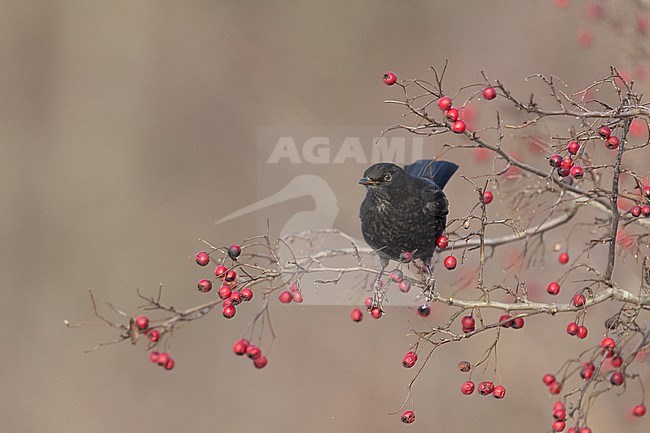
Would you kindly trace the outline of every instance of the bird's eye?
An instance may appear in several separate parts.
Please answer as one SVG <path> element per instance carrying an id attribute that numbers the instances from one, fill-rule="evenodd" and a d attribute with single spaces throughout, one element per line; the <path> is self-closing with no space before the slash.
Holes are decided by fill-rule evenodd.
<path id="1" fill-rule="evenodd" d="M 392 177 L 393 176 L 389 173 L 388 173 L 383 176 L 383 180 L 387 182 L 391 181 Z"/>

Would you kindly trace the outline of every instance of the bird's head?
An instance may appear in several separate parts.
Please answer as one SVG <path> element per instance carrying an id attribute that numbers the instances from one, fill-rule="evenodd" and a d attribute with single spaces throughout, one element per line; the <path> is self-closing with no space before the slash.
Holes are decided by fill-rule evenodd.
<path id="1" fill-rule="evenodd" d="M 390 163 L 378 163 L 369 167 L 365 172 L 363 177 L 358 182 L 358 183 L 367 187 L 371 191 L 379 189 L 380 190 L 390 191 L 394 188 L 397 189 L 402 186 L 407 175 L 400 166 Z"/>

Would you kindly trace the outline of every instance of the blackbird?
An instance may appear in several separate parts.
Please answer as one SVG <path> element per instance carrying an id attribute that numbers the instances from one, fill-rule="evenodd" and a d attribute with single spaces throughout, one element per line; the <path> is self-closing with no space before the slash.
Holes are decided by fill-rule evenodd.
<path id="1" fill-rule="evenodd" d="M 418 160 L 412 164 L 406 165 L 403 169 L 393 163 L 380 163 L 370 166 L 358 182 L 367 187 L 367 194 L 360 208 L 361 229 L 364 239 L 378 253 L 382 266 L 380 276 L 390 260 L 400 260 L 400 254 L 409 251 L 414 259 L 421 259 L 428 268 L 436 246 L 437 239 L 444 232 L 448 210 L 448 201 L 442 190 L 448 181 L 458 168 L 456 164 L 446 161 Z"/>

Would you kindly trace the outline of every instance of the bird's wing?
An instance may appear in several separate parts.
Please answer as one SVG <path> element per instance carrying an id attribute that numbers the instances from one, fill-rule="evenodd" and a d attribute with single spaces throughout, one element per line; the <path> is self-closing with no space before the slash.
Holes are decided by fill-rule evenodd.
<path id="1" fill-rule="evenodd" d="M 425 204 L 423 211 L 429 215 L 436 218 L 445 217 L 448 213 L 448 201 L 442 189 L 428 179 L 418 178 L 416 181 L 422 198 Z"/>

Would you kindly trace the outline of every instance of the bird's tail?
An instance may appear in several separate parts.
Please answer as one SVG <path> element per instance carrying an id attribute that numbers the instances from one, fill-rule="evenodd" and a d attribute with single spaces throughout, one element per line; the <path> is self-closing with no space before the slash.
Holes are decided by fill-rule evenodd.
<path id="1" fill-rule="evenodd" d="M 405 172 L 413 176 L 426 178 L 433 181 L 436 185 L 442 189 L 457 170 L 459 168 L 457 164 L 446 161 L 423 160 L 423 159 L 415 162 L 404 167 Z"/>

